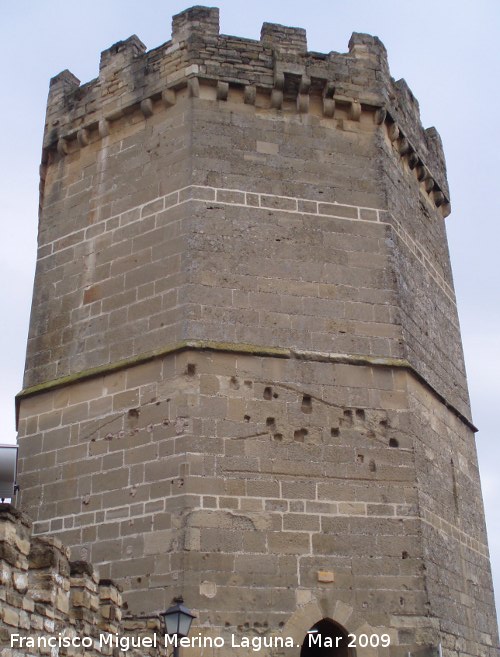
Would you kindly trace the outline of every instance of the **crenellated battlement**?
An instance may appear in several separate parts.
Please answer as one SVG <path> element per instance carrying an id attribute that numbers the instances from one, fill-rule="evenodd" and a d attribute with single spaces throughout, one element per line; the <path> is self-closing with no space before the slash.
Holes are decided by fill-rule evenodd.
<path id="1" fill-rule="evenodd" d="M 51 80 L 44 140 L 44 162 L 50 152 L 56 151 L 63 156 L 109 135 L 117 121 L 127 116 L 130 120 L 146 120 L 154 114 L 168 110 L 180 99 L 191 97 L 223 102 L 244 103 L 259 112 L 284 111 L 315 115 L 332 129 L 356 130 L 359 123 L 383 130 L 395 153 L 421 184 L 422 191 L 444 217 L 450 212 L 449 195 L 443 151 L 439 137 L 434 128 L 424 130 L 420 121 L 418 104 L 404 80 L 395 82 L 390 76 L 385 47 L 377 37 L 355 33 L 350 37 L 348 53 L 332 52 L 325 54 L 308 51 L 305 29 L 264 23 L 259 41 L 219 34 L 219 9 L 196 6 L 186 10 L 172 18 L 172 40 L 148 52 L 136 35 L 119 42 L 102 52 L 98 78 L 80 86 L 79 80 L 69 71 L 64 71 Z"/>

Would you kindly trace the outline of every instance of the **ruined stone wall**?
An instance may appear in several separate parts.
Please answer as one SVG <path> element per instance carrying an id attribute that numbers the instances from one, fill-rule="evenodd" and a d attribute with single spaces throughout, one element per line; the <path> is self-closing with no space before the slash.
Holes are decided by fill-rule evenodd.
<path id="1" fill-rule="evenodd" d="M 27 657 L 33 655 L 84 655 L 91 657 L 102 655 L 120 654 L 104 641 L 101 648 L 99 636 L 119 635 L 126 636 L 127 630 L 137 636 L 147 636 L 159 629 L 159 619 L 151 619 L 149 626 L 147 621 L 122 620 L 122 597 L 119 589 L 112 581 L 100 579 L 90 563 L 81 561 L 69 562 L 69 550 L 56 538 L 50 536 L 32 537 L 30 519 L 9 504 L 0 504 L 0 656 L 5 657 Z M 57 641 L 61 637 L 72 641 L 72 645 L 53 649 L 45 643 L 49 637 Z M 76 644 L 84 637 L 94 644 L 85 648 Z M 131 650 L 128 654 L 134 657 L 148 652 Z M 37 641 L 40 637 L 41 647 L 30 645 L 27 640 Z M 151 651 L 150 655 L 159 654 Z"/>

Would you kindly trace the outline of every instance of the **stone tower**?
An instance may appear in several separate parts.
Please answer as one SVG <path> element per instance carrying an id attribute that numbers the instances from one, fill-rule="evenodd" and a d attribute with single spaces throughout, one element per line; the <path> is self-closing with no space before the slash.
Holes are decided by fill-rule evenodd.
<path id="1" fill-rule="evenodd" d="M 38 258 L 23 392 L 18 395 L 21 503 L 39 533 L 50 531 L 71 546 L 73 558 L 98 563 L 101 576 L 121 582 L 130 614 L 155 615 L 179 594 L 198 615 L 196 631 L 205 636 L 290 636 L 300 647 L 308 630 L 319 622 L 320 633 L 390 634 L 390 647 L 358 648 L 358 655 L 438 655 L 494 656 L 498 639 L 475 446 L 444 222 L 450 210 L 444 158 L 437 130 L 421 128 L 418 104 L 405 82 L 391 79 L 384 47 L 376 37 L 353 33 L 347 54 L 308 52 L 305 30 L 264 23 L 259 41 L 220 35 L 217 8 L 193 7 L 174 17 L 172 40 L 148 52 L 135 35 L 102 52 L 99 77 L 83 85 L 67 70 L 51 80 L 42 156 Z"/>

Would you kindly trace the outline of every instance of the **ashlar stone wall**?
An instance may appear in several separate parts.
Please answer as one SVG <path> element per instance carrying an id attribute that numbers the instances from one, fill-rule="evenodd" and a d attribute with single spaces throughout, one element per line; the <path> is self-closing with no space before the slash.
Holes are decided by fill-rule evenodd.
<path id="1" fill-rule="evenodd" d="M 68 70 L 51 80 L 42 158 L 39 248 L 24 386 L 18 397 L 21 506 L 33 516 L 35 534 L 53 533 L 69 546 L 72 559 L 95 563 L 103 576 L 120 582 L 130 613 L 156 616 L 178 594 L 199 614 L 199 632 L 206 636 L 293 636 L 299 647 L 310 627 L 327 618 L 353 633 L 390 634 L 391 646 L 366 649 L 370 655 L 432 655 L 493 657 L 498 640 L 472 424 L 444 221 L 451 211 L 443 152 L 437 130 L 421 126 L 418 103 L 405 82 L 391 79 L 385 49 L 376 36 L 353 34 L 346 54 L 310 52 L 304 30 L 264 23 L 259 41 L 219 35 L 217 8 L 194 7 L 173 18 L 172 40 L 148 52 L 136 35 L 103 51 L 98 79 L 82 85 Z"/>
<path id="2" fill-rule="evenodd" d="M 23 504 L 35 517 L 35 531 L 55 533 L 71 546 L 72 557 L 98 563 L 101 576 L 121 582 L 130 612 L 142 617 L 166 607 L 174 595 L 182 595 L 199 616 L 199 631 L 212 636 L 286 633 L 296 614 L 322 603 L 330 615 L 338 603 L 351 610 L 343 622 L 352 633 L 367 625 L 374 632 L 390 631 L 393 655 L 434 648 L 441 642 L 452 655 L 457 645 L 494 652 L 494 610 L 485 531 L 476 521 L 481 506 L 471 507 L 478 482 L 471 442 L 472 432 L 405 368 L 336 362 L 334 358 L 294 354 L 229 353 L 211 346 L 170 355 L 25 400 L 21 424 L 57 422 L 59 426 L 43 430 L 35 448 L 35 436 L 25 436 L 25 448 L 31 442 L 32 455 L 23 462 Z M 299 622 L 297 632 L 309 629 Z"/>

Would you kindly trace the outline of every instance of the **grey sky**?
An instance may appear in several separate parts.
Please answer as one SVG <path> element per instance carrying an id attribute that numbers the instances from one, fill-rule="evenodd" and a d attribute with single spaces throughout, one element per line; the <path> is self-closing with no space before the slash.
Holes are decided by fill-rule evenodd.
<path id="1" fill-rule="evenodd" d="M 262 22 L 274 22 L 307 28 L 309 50 L 346 52 L 351 31 L 366 32 L 379 36 L 387 48 L 393 77 L 404 77 L 419 101 L 424 127 L 435 125 L 442 136 L 447 161 L 453 213 L 446 219 L 466 358 L 474 421 L 480 429 L 477 439 L 497 600 L 500 592 L 500 494 L 498 423 L 500 348 L 500 305 L 498 151 L 499 62 L 500 4 L 497 0 L 420 0 L 350 1 L 327 0 L 253 0 L 249 2 L 222 0 L 211 3 L 221 8 L 221 32 L 258 39 Z M 2 311 L 0 318 L 3 357 L 0 393 L 0 442 L 15 442 L 13 395 L 21 388 L 35 258 L 38 198 L 38 169 L 49 78 L 68 67 L 83 83 L 97 76 L 100 51 L 134 33 L 151 49 L 170 39 L 170 17 L 196 2 L 155 0 L 88 0 L 84 3 L 64 0 L 0 2 L 2 17 L 0 28 L 4 54 L 0 61 L 2 87 L 0 204 L 3 220 L 0 267 Z"/>

